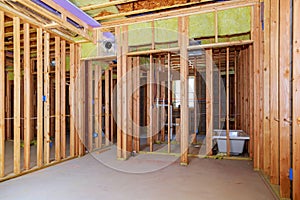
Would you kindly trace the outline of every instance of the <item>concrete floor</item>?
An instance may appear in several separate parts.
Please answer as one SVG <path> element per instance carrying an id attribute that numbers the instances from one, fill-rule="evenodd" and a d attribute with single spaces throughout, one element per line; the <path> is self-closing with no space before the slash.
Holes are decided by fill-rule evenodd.
<path id="1" fill-rule="evenodd" d="M 252 165 L 251 161 L 219 160 L 192 158 L 190 165 L 185 167 L 179 165 L 178 158 L 171 156 L 141 154 L 131 158 L 127 161 L 117 161 L 113 155 L 116 155 L 114 147 L 109 150 L 87 155 L 81 158 L 68 161 L 24 176 L 0 183 L 0 199 L 20 199 L 24 200 L 29 199 L 56 199 L 81 199 L 111 199 L 115 200 L 122 199 L 141 199 L 145 200 L 149 199 L 169 199 L 208 200 L 213 199 L 248 200 L 271 200 L 275 198 L 269 188 L 258 174 L 252 170 Z"/>

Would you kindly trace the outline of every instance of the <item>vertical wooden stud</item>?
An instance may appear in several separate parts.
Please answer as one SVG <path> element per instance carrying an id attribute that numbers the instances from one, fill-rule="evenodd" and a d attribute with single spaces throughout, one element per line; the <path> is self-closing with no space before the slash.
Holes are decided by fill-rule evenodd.
<path id="1" fill-rule="evenodd" d="M 44 31 L 40 28 L 38 28 L 37 31 L 37 166 L 40 167 L 43 165 L 43 35 L 42 31 Z"/>
<path id="2" fill-rule="evenodd" d="M 60 55 L 61 55 L 60 41 L 60 37 L 57 37 L 56 35 L 55 40 L 55 160 L 60 162 L 61 158 L 61 111 L 60 105 L 61 103 L 61 59 Z"/>
<path id="3" fill-rule="evenodd" d="M 93 101 L 94 103 L 93 96 L 93 70 L 92 61 L 88 61 L 86 71 L 87 69 L 87 104 L 87 120 L 88 118 L 87 127 L 87 137 L 88 139 L 87 144 L 87 148 L 90 153 L 93 149 Z"/>
<path id="4" fill-rule="evenodd" d="M 31 90 L 31 78 L 30 57 L 30 26 L 27 22 L 24 25 L 24 93 L 26 94 L 24 100 L 24 169 L 27 170 L 30 168 L 30 151 L 31 121 L 31 96 L 30 98 Z"/>
<path id="5" fill-rule="evenodd" d="M 291 86 L 290 82 L 291 78 L 291 40 L 292 36 L 291 31 L 291 1 L 280 1 L 280 23 L 279 49 L 279 53 L 280 57 L 279 62 L 279 115 L 280 122 L 279 124 L 280 150 L 280 194 L 281 198 L 290 198 L 290 185 L 289 172 L 291 165 L 291 140 L 290 136 L 291 130 L 291 123 L 290 125 L 291 117 Z M 299 189 L 298 187 L 293 189 Z"/>
<path id="6" fill-rule="evenodd" d="M 21 85 L 21 77 L 20 48 L 20 20 L 18 17 L 14 17 L 13 20 L 13 29 L 14 57 L 14 172 L 15 174 L 19 174 L 21 169 L 20 168 L 20 133 L 21 126 L 20 121 L 21 109 L 20 105 L 21 99 L 21 95 L 20 91 Z"/>
<path id="7" fill-rule="evenodd" d="M 60 103 L 61 115 L 61 158 L 66 158 L 66 41 L 62 39 L 61 44 L 61 85 L 60 84 L 61 90 L 61 99 Z"/>
<path id="8" fill-rule="evenodd" d="M 211 155 L 212 153 L 212 144 L 213 124 L 213 66 L 212 49 L 208 49 L 207 51 L 206 49 L 206 153 L 207 155 Z"/>
<path id="9" fill-rule="evenodd" d="M 270 1 L 265 1 L 264 4 L 264 21 L 265 25 L 264 34 L 264 84 L 264 114 L 263 118 L 264 122 L 264 171 L 268 176 L 270 173 L 270 153 L 271 155 L 270 149 L 271 151 L 270 144 L 270 139 L 271 135 L 270 130 L 270 104 L 269 106 L 270 98 L 270 9 L 271 5 Z"/>
<path id="10" fill-rule="evenodd" d="M 70 79 L 69 94 L 69 98 L 70 104 L 69 102 L 70 108 L 70 157 L 74 157 L 75 155 L 75 95 L 76 97 L 75 90 L 75 45 L 76 44 L 72 43 L 70 45 Z"/>
<path id="11" fill-rule="evenodd" d="M 270 122 L 271 142 L 271 159 L 270 180 L 271 184 L 279 184 L 279 122 L 278 124 L 279 116 L 279 103 L 277 98 L 279 94 L 278 77 L 278 73 L 279 69 L 278 67 L 279 45 L 278 41 L 279 41 L 279 0 L 272 0 L 271 3 L 271 11 L 270 9 L 271 14 L 270 19 L 271 17 L 270 42 Z"/>
<path id="12" fill-rule="evenodd" d="M 117 89 L 117 133 L 117 159 L 122 159 L 122 125 L 121 127 L 122 119 L 122 109 L 121 105 L 122 99 L 122 85 L 121 81 L 122 77 L 122 66 L 121 62 L 122 58 L 121 56 L 122 54 L 122 50 L 121 45 L 117 45 Z M 121 42 L 121 30 L 119 26 L 117 26 L 115 30 L 115 34 L 118 42 Z M 101 101 L 100 104 L 101 106 Z"/>
<path id="13" fill-rule="evenodd" d="M 229 66 L 230 60 L 229 53 L 229 47 L 227 47 L 226 50 L 226 144 L 227 156 L 230 156 L 230 148 L 231 150 L 230 143 L 229 126 L 229 111 L 230 107 L 229 96 Z"/>
<path id="14" fill-rule="evenodd" d="M 104 73 L 105 73 L 105 145 L 107 146 L 109 145 L 109 141 L 110 125 L 110 94 L 109 85 L 110 81 L 109 76 L 109 69 L 106 69 Z"/>
<path id="15" fill-rule="evenodd" d="M 180 41 L 180 62 L 181 70 L 180 68 L 181 80 L 181 134 L 181 164 L 183 165 L 187 165 L 188 163 L 188 153 L 189 149 L 188 145 L 189 129 L 189 116 L 188 95 L 188 77 L 189 73 L 188 56 L 187 47 L 189 42 L 188 39 L 188 17 L 184 16 L 186 17 L 179 17 L 178 19 L 179 23 L 178 25 Z"/>
<path id="16" fill-rule="evenodd" d="M 168 83 L 167 82 L 168 86 L 168 125 L 167 129 L 168 135 L 168 153 L 172 152 L 171 151 L 171 140 L 170 142 L 171 134 L 171 127 L 172 121 L 171 114 L 172 110 L 170 109 L 172 109 L 171 104 L 171 56 L 169 52 L 168 54 Z"/>

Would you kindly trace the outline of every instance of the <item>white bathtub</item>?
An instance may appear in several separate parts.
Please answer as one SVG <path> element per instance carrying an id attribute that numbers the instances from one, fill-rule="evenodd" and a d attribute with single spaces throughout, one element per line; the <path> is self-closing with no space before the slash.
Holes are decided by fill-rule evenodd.
<path id="1" fill-rule="evenodd" d="M 244 131 L 240 130 L 229 130 L 230 148 L 230 153 L 233 155 L 238 155 L 242 153 L 244 153 L 243 152 L 245 141 L 250 139 L 250 138 Z M 226 138 L 226 130 L 220 130 L 216 129 L 215 131 L 214 129 L 214 134 L 212 138 L 213 140 L 217 142 L 219 152 L 224 153 L 228 152 L 227 151 Z"/>

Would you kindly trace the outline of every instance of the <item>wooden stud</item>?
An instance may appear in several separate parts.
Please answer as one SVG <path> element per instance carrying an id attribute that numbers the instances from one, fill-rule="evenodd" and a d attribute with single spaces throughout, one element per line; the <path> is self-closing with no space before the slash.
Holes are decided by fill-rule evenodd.
<path id="1" fill-rule="evenodd" d="M 148 127 L 149 125 L 148 131 L 149 129 L 149 135 L 150 151 L 151 153 L 153 150 L 153 124 L 154 126 L 153 119 L 153 106 L 154 101 L 153 86 L 153 77 L 154 73 L 153 64 L 153 56 L 154 55 L 150 54 L 150 63 L 149 80 L 149 99 L 149 122 Z"/>
<path id="2" fill-rule="evenodd" d="M 136 134 L 137 141 L 136 146 L 136 151 L 139 152 L 140 150 L 140 126 L 141 120 L 140 101 L 140 68 L 140 57 L 137 57 L 136 62 L 136 86 L 137 84 L 136 93 L 136 115 L 137 119 L 136 124 L 137 125 Z"/>
<path id="3" fill-rule="evenodd" d="M 69 96 L 70 104 L 69 102 L 70 108 L 70 157 L 74 157 L 75 155 L 75 95 L 76 97 L 75 88 L 75 45 L 76 44 L 72 43 L 70 45 L 70 81 L 69 92 Z"/>
<path id="4" fill-rule="evenodd" d="M 290 136 L 291 130 L 291 91 L 291 86 L 290 82 L 291 78 L 291 62 L 292 64 L 291 55 L 291 37 L 292 39 L 291 26 L 291 1 L 280 1 L 280 20 L 279 24 L 280 29 L 279 44 L 279 53 L 280 57 L 279 62 L 279 111 L 279 117 L 280 121 L 279 125 L 280 155 L 280 194 L 281 198 L 290 198 L 290 185 L 289 172 L 291 165 L 291 140 Z"/>
<path id="5" fill-rule="evenodd" d="M 61 158 L 61 111 L 60 105 L 61 103 L 61 59 L 60 55 L 61 55 L 60 41 L 60 37 L 57 37 L 56 35 L 55 40 L 55 106 L 56 104 L 55 109 L 55 160 L 60 162 Z"/>
<path id="6" fill-rule="evenodd" d="M 215 43 L 218 43 L 218 33 L 219 35 L 218 30 L 218 13 L 216 10 L 214 13 L 214 22 L 215 28 L 214 26 L 215 30 L 214 29 L 215 32 Z"/>
<path id="7" fill-rule="evenodd" d="M 172 54 L 168 53 L 168 58 L 166 59 L 168 59 L 167 63 L 168 71 L 168 84 L 167 82 L 168 88 L 168 125 L 167 129 L 168 135 L 168 153 L 171 153 L 171 140 L 170 142 L 171 136 L 171 125 L 172 121 L 171 114 L 172 110 L 170 109 L 172 109 L 171 104 L 171 88 L 172 90 L 171 85 L 171 55 Z"/>
<path id="8" fill-rule="evenodd" d="M 38 28 L 37 31 L 37 165 L 38 167 L 42 167 L 43 163 L 43 32 L 42 28 Z"/>
<path id="9" fill-rule="evenodd" d="M 293 183 L 292 181 L 293 187 L 293 200 L 300 199 L 300 190 L 297 188 L 300 188 L 300 133 L 300 109 L 299 105 L 300 97 L 300 27 L 296 20 L 299 18 L 300 8 L 300 2 L 295 0 L 293 2 L 293 19 L 295 20 L 293 24 L 293 67 L 292 84 L 293 92 L 292 90 L 293 103 L 292 107 L 293 109 L 292 116 L 293 120 L 292 127 L 293 159 L 292 164 L 293 162 Z"/>
<path id="10" fill-rule="evenodd" d="M 95 114 L 94 121 L 94 130 L 98 135 L 98 137 L 95 137 L 94 141 L 95 147 L 97 150 L 99 147 L 99 137 L 103 136 L 102 135 L 102 132 L 101 134 L 100 130 L 99 117 L 100 119 L 99 112 L 99 108 L 100 110 L 99 103 L 99 87 L 98 89 L 99 83 L 99 75 L 100 69 L 99 71 L 100 66 L 96 65 L 95 64 L 94 75 L 94 116 Z"/>
<path id="11" fill-rule="evenodd" d="M 253 156 L 254 138 L 253 136 L 254 132 L 254 106 L 253 108 L 254 102 L 254 84 L 253 77 L 254 73 L 253 58 L 253 47 L 251 44 L 249 47 L 249 86 L 249 103 L 250 101 L 249 108 L 250 112 L 249 113 L 250 122 L 249 133 L 250 138 L 248 150 L 249 155 L 253 160 Z"/>
<path id="12" fill-rule="evenodd" d="M 46 32 L 44 35 L 44 94 L 45 98 L 44 107 L 44 162 L 45 164 L 49 164 L 50 160 L 50 141 L 51 143 L 50 136 L 50 73 L 50 50 L 49 52 L 50 47 L 49 42 L 50 38 L 50 34 Z"/>
<path id="13" fill-rule="evenodd" d="M 61 40 L 61 79 L 61 86 L 60 84 L 61 90 L 61 99 L 60 103 L 61 115 L 61 153 L 61 158 L 66 158 L 66 42 L 65 40 Z"/>
<path id="14" fill-rule="evenodd" d="M 20 136 L 21 122 L 20 118 L 21 112 L 21 104 L 20 106 L 21 99 L 21 95 L 20 91 L 21 85 L 21 78 L 20 47 L 20 18 L 14 16 L 13 20 L 13 24 L 14 38 L 13 36 L 14 44 L 14 172 L 15 174 L 19 174 L 21 169 L 20 168 Z"/>
<path id="15" fill-rule="evenodd" d="M 271 19 L 270 42 L 271 40 L 270 47 L 270 122 L 271 142 L 271 159 L 270 180 L 271 184 L 279 184 L 279 125 L 278 121 L 279 115 L 279 107 L 278 96 L 279 96 L 278 75 L 279 67 L 278 69 L 279 45 L 278 43 L 279 39 L 279 0 L 272 0 L 271 5 Z"/>
<path id="16" fill-rule="evenodd" d="M 214 100 L 213 93 L 213 64 L 212 49 L 208 49 L 207 51 L 206 49 L 206 155 L 212 155 L 212 144 L 213 124 L 213 103 L 214 105 L 213 98 Z"/>
<path id="17" fill-rule="evenodd" d="M 229 94 L 229 64 L 230 60 L 229 55 L 229 47 L 227 47 L 226 50 L 226 144 L 227 156 L 230 156 L 230 152 L 231 146 L 230 148 L 230 143 L 229 128 L 230 130 L 229 123 L 229 113 L 230 109 Z"/>
<path id="18" fill-rule="evenodd" d="M 24 93 L 26 94 L 24 100 L 24 169 L 26 170 L 30 169 L 30 152 L 31 122 L 31 95 L 30 97 L 31 91 L 31 77 L 30 56 L 30 36 L 29 32 L 30 26 L 27 22 L 24 25 Z"/>
<path id="19" fill-rule="evenodd" d="M 252 7 L 252 13 L 251 15 L 253 20 L 252 23 L 251 36 L 254 41 L 253 47 L 254 57 L 253 56 L 254 62 L 254 106 L 254 138 L 254 169 L 259 169 L 260 163 L 259 164 L 260 158 L 260 143 L 255 141 L 260 141 L 259 125 L 260 123 L 260 110 L 259 112 L 260 106 L 260 73 L 261 75 L 260 68 L 260 41 L 259 37 L 260 31 L 260 19 L 259 21 L 260 12 L 259 7 L 260 6 L 256 5 Z"/>
<path id="20" fill-rule="evenodd" d="M 110 81 L 109 74 L 109 69 L 106 69 L 105 72 L 105 145 L 108 146 L 109 144 L 110 126 L 110 92 L 109 85 Z"/>
<path id="21" fill-rule="evenodd" d="M 5 20 L 5 16 L 3 11 L 0 11 L 0 99 L 3 101 L 0 105 L 0 178 L 5 176 L 5 170 L 5 134 L 6 130 L 5 129 L 5 106 L 7 102 L 5 100 L 5 50 L 4 52 L 5 48 L 4 42 L 5 38 L 4 36 L 5 30 L 4 24 Z"/>
<path id="22" fill-rule="evenodd" d="M 103 143 L 102 137 L 103 127 L 103 95 L 102 90 L 103 86 L 102 81 L 102 66 L 98 66 L 100 67 L 99 72 L 99 76 L 98 89 L 99 99 L 99 103 L 98 107 L 99 113 L 98 123 L 99 127 L 98 138 L 99 148 L 101 148 Z"/>
<path id="23" fill-rule="evenodd" d="M 122 105 L 121 103 L 122 109 L 122 118 L 123 116 L 122 123 L 122 149 L 123 159 L 127 159 L 129 155 L 128 156 L 127 147 L 127 143 L 128 125 L 127 121 L 128 113 L 128 106 L 127 108 L 128 103 L 127 90 L 127 85 L 128 83 L 126 75 L 127 71 L 127 57 L 126 55 L 128 51 L 128 26 L 122 26 L 122 39 L 121 43 L 122 49 L 122 77 L 123 75 L 122 84 Z"/>
<path id="24" fill-rule="evenodd" d="M 86 113 L 87 117 L 87 138 L 88 140 L 86 146 L 89 152 L 91 152 L 93 149 L 93 100 L 93 68 L 92 63 L 91 61 L 87 61 L 87 69 L 86 67 L 87 73 L 86 71 L 87 77 L 87 81 L 86 79 L 87 85 L 87 115 Z"/>
<path id="25" fill-rule="evenodd" d="M 122 50 L 121 45 L 117 45 L 117 88 L 117 131 L 117 159 L 122 159 L 122 123 L 122 110 L 121 106 L 122 98 L 122 85 L 121 81 L 122 75 L 122 66 L 121 62 L 122 56 L 121 58 L 122 52 Z M 115 34 L 117 41 L 121 42 L 121 31 L 120 27 L 116 27 L 115 32 Z"/>
<path id="26" fill-rule="evenodd" d="M 237 130 L 237 53 L 235 49 L 234 54 L 234 103 L 235 101 L 234 108 L 234 129 Z M 248 68 L 250 67 L 248 66 L 247 66 Z"/>
<path id="27" fill-rule="evenodd" d="M 114 75 L 113 71 L 115 70 L 111 69 L 110 72 L 111 76 L 110 77 L 110 99 L 111 97 L 110 102 L 111 102 L 110 105 L 111 114 L 110 119 L 111 124 L 110 127 L 111 127 L 110 130 L 110 143 L 113 144 L 114 144 L 114 132 L 115 122 L 114 113 L 115 115 L 114 111 L 115 103 L 114 97 L 115 99 L 114 94 Z"/>
<path id="28" fill-rule="evenodd" d="M 180 71 L 181 77 L 181 90 L 180 88 L 181 94 L 181 144 L 181 164 L 183 165 L 187 165 L 188 163 L 188 154 L 189 148 L 188 144 L 189 130 L 189 116 L 188 95 L 188 84 L 189 66 L 187 61 L 188 57 L 187 47 L 189 42 L 188 39 L 188 20 L 189 18 L 185 16 L 186 17 L 182 17 L 178 18 L 178 24 L 180 48 L 180 63 L 181 67 Z"/>
<path id="29" fill-rule="evenodd" d="M 270 100 L 270 11 L 271 5 L 270 1 L 265 1 L 264 4 L 264 28 L 265 26 L 264 33 L 264 85 L 264 114 L 263 118 L 264 122 L 264 172 L 268 175 L 270 175 L 270 155 L 271 151 L 270 144 L 270 139 L 271 135 L 270 130 L 270 104 L 269 106 Z"/>
<path id="30" fill-rule="evenodd" d="M 127 83 L 127 113 L 128 111 L 127 118 L 127 151 L 131 153 L 133 150 L 133 125 L 132 121 L 133 117 L 132 114 L 133 104 L 132 97 L 133 93 L 132 88 L 132 57 L 128 57 L 130 58 L 127 58 L 127 71 L 126 75 Z"/>

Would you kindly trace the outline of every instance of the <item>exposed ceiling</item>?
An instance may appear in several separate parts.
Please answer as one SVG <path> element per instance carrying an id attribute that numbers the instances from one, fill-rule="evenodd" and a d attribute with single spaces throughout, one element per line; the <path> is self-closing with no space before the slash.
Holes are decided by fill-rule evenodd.
<path id="1" fill-rule="evenodd" d="M 151 13 L 155 13 L 184 7 L 188 7 L 201 4 L 216 2 L 216 0 L 112 0 L 88 0 L 90 1 L 82 0 L 69 0 L 89 15 L 100 22 L 110 21 L 122 18 L 130 17 L 139 16 Z"/>

